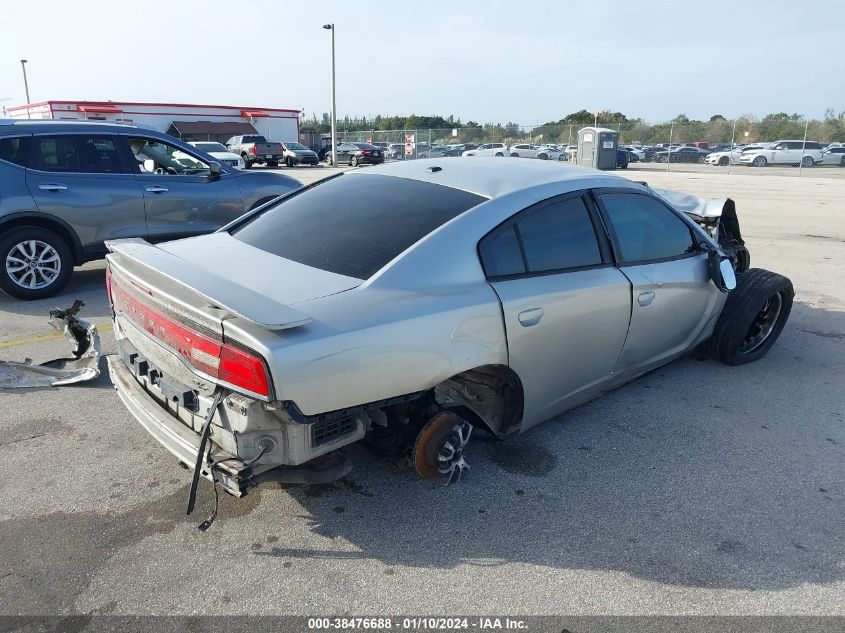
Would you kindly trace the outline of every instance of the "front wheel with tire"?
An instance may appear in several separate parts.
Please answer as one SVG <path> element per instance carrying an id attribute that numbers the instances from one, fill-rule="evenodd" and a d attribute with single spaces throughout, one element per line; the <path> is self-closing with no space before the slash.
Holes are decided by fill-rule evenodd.
<path id="1" fill-rule="evenodd" d="M 349 163 L 351 167 L 357 167 L 358 165 L 358 159 L 356 156 L 352 156 Z"/>
<path id="2" fill-rule="evenodd" d="M 791 311 L 794 295 L 793 285 L 789 279 L 776 273 L 762 269 L 752 268 L 737 276 L 737 286 L 729 293 L 709 343 L 709 349 L 715 358 L 728 365 L 739 365 L 757 360 L 765 355 L 780 335 Z"/>
<path id="3" fill-rule="evenodd" d="M 72 251 L 66 241 L 55 232 L 45 228 L 33 226 L 27 226 L 14 229 L 0 239 L 0 259 L 3 263 L 3 271 L 0 277 L 0 288 L 13 297 L 25 300 L 41 299 L 55 295 L 64 287 L 70 278 L 74 264 Z"/>
<path id="4" fill-rule="evenodd" d="M 762 156 L 758 156 L 752 161 L 752 165 L 755 167 L 762 167 L 766 166 L 767 162 L 766 158 Z"/>
<path id="5" fill-rule="evenodd" d="M 724 156 L 719 159 L 718 164 L 720 166 L 727 166 L 729 163 L 729 158 Z"/>
<path id="6" fill-rule="evenodd" d="M 512 157 L 518 158 L 519 156 L 519 154 L 514 152 L 509 155 Z"/>
<path id="7" fill-rule="evenodd" d="M 497 157 L 502 157 L 505 155 L 501 152 L 498 152 L 494 155 Z"/>
<path id="8" fill-rule="evenodd" d="M 815 162 L 812 156 L 804 156 L 801 161 L 801 166 L 805 168 L 813 167 L 815 164 Z"/>

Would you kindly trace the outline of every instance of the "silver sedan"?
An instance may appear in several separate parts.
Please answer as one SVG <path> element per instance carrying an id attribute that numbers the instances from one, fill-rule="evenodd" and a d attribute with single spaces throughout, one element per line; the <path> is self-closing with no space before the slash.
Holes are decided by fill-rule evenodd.
<path id="1" fill-rule="evenodd" d="M 733 365 L 760 359 L 778 338 L 791 309 L 794 289 L 784 276 L 751 268 L 732 200 L 705 201 L 652 189 L 611 174 L 549 161 L 508 161 L 481 158 L 471 161 L 419 160 L 344 173 L 269 203 L 211 235 L 155 245 L 136 239 L 111 242 L 107 268 L 119 354 L 109 358 L 110 374 L 123 403 L 153 437 L 196 472 L 238 496 L 262 481 L 325 482 L 347 474 L 352 464 L 341 448 L 359 440 L 375 452 L 410 464 L 423 476 L 456 481 L 468 466 L 464 456 L 471 432 L 482 431 L 501 438 L 518 433 L 694 350 Z"/>

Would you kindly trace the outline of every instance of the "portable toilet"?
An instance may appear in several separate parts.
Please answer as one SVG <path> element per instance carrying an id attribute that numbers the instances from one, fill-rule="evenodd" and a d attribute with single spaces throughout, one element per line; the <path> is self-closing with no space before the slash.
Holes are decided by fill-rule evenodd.
<path id="1" fill-rule="evenodd" d="M 578 131 L 578 141 L 577 164 L 602 170 L 615 170 L 617 163 L 617 149 L 619 141 L 619 132 L 606 128 L 585 127 Z"/>

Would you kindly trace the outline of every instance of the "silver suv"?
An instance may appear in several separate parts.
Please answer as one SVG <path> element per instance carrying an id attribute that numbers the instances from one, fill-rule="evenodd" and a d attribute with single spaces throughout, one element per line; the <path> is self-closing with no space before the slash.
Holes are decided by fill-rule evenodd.
<path id="1" fill-rule="evenodd" d="M 139 236 L 154 243 L 212 232 L 243 213 L 301 186 L 299 182 L 282 174 L 245 172 L 220 163 L 200 150 L 160 132 L 128 125 L 61 121 L 0 121 L 0 289 L 15 297 L 28 300 L 48 297 L 58 292 L 68 282 L 74 267 L 105 256 L 104 240 Z"/>

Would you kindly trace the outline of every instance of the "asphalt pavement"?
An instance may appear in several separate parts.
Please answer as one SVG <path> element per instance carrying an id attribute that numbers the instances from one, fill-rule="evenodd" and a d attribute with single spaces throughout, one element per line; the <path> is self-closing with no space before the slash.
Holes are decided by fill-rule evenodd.
<path id="1" fill-rule="evenodd" d="M 5 614 L 384 614 L 388 613 L 641 614 L 845 614 L 845 274 L 845 179 L 662 172 L 631 169 L 625 176 L 693 194 L 734 197 L 754 265 L 789 275 L 796 287 L 796 305 L 780 340 L 762 361 L 737 368 L 687 357 L 502 444 L 477 434 L 469 446 L 470 476 L 458 486 L 446 489 L 353 448 L 354 470 L 349 478 L 331 486 L 264 485 L 242 500 L 222 496 L 219 517 L 207 533 L 196 528 L 213 503 L 210 483 L 201 484 L 197 515 L 185 517 L 190 475 L 134 421 L 118 400 L 105 372 L 91 383 L 38 391 L 0 393 L 0 611 Z M 47 326 L 47 309 L 84 300 L 82 316 L 102 326 L 103 352 L 114 352 L 101 261 L 80 269 L 60 298 L 24 303 L 0 296 L 0 358 L 41 362 L 69 351 Z M 305 182 L 335 172 L 328 168 L 285 170 Z"/>

